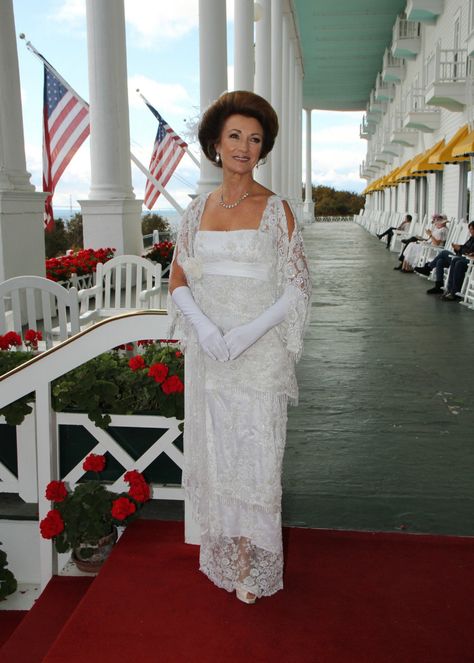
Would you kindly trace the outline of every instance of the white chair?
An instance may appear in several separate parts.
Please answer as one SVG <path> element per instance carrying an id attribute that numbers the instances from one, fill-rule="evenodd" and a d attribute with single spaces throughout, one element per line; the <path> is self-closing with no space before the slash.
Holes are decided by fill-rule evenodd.
<path id="1" fill-rule="evenodd" d="M 155 264 L 148 260 L 134 255 L 120 255 L 105 263 L 98 263 L 96 269 L 96 281 L 95 286 L 79 291 L 80 313 L 80 321 L 82 325 L 126 311 L 139 309 L 160 308 L 161 304 L 161 264 Z"/>
<path id="2" fill-rule="evenodd" d="M 30 275 L 11 278 L 0 284 L 0 335 L 10 331 L 14 331 L 21 335 L 24 327 L 42 332 L 43 340 L 41 347 L 51 348 L 54 340 L 62 341 L 79 331 L 79 303 L 77 290 L 73 287 L 68 290 L 62 286 L 46 278 Z"/>
<path id="3" fill-rule="evenodd" d="M 474 258 L 468 258 L 469 264 L 466 272 L 461 290 L 459 294 L 463 298 L 461 303 L 469 308 L 474 309 Z"/>
<path id="4" fill-rule="evenodd" d="M 464 219 L 456 220 L 452 217 L 447 228 L 447 234 L 445 242 L 443 245 L 436 246 L 427 242 L 422 243 L 422 250 L 419 256 L 418 262 L 416 266 L 422 266 L 427 262 L 433 260 L 440 251 L 447 249 L 452 250 L 451 243 L 464 243 L 465 239 L 459 242 L 459 239 L 464 236 L 464 232 L 467 228 Z"/>
<path id="5" fill-rule="evenodd" d="M 401 239 L 407 239 L 414 236 L 423 237 L 425 228 L 427 223 L 427 214 L 420 221 L 417 214 L 413 212 L 411 223 L 407 231 L 394 231 L 391 242 L 390 250 L 396 252 L 401 252 Z"/>

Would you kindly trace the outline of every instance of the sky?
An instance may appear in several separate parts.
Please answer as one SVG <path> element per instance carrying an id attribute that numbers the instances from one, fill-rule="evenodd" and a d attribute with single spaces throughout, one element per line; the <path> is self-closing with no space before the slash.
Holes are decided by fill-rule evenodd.
<path id="1" fill-rule="evenodd" d="M 149 162 L 157 127 L 155 119 L 136 92 L 137 87 L 166 120 L 171 127 L 189 143 L 190 150 L 199 157 L 199 150 L 193 130 L 199 115 L 199 75 L 198 0 L 125 0 L 131 151 L 147 166 Z M 85 0 L 13 0 L 17 36 L 21 32 L 84 99 L 89 100 L 88 85 Z M 359 164 L 365 156 L 366 143 L 358 137 L 362 113 L 312 111 L 312 180 L 314 185 L 324 184 L 335 188 L 361 192 L 366 183 L 359 178 Z M 42 105 L 43 70 L 40 61 L 28 51 L 23 40 L 18 39 L 18 47 L 27 168 L 33 184 L 40 190 L 42 185 Z M 88 198 L 90 178 L 89 143 L 87 139 L 67 168 L 57 186 L 53 202 L 54 207 L 79 207 L 77 200 Z M 190 158 L 185 155 L 166 188 L 182 206 L 186 206 L 197 182 L 199 171 Z M 227 0 L 228 90 L 233 89 L 233 0 Z M 144 198 L 145 176 L 132 164 L 132 184 L 137 198 Z M 153 211 L 166 211 L 171 205 L 160 195 Z"/>

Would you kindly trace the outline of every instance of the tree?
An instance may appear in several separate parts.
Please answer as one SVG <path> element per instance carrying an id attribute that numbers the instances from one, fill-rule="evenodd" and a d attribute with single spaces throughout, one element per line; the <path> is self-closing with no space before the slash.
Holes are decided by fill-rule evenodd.
<path id="1" fill-rule="evenodd" d="M 169 222 L 165 218 L 158 214 L 149 212 L 143 216 L 142 221 L 142 234 L 147 235 L 152 234 L 154 230 L 158 230 L 160 232 L 169 232 L 170 230 Z"/>
<path id="2" fill-rule="evenodd" d="M 315 216 L 349 216 L 359 213 L 360 209 L 364 207 L 365 200 L 364 196 L 348 191 L 337 191 L 331 187 L 319 185 L 313 188 L 313 200 L 315 200 Z"/>
<path id="3" fill-rule="evenodd" d="M 80 249 L 84 248 L 83 235 L 83 218 L 81 213 L 77 212 L 71 218 L 68 224 L 67 228 L 68 248 L 73 249 Z"/>
<path id="4" fill-rule="evenodd" d="M 46 258 L 55 257 L 59 255 L 64 255 L 68 247 L 69 248 L 67 232 L 64 221 L 60 218 L 54 220 L 54 225 L 53 229 L 45 232 L 45 248 Z"/>

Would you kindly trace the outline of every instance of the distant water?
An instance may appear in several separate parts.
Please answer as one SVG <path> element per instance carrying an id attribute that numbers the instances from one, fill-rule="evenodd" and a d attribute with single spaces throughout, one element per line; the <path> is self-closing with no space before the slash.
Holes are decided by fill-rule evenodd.
<path id="1" fill-rule="evenodd" d="M 179 225 L 180 220 L 180 216 L 176 210 L 172 209 L 167 209 L 161 210 L 157 209 L 152 211 L 167 219 L 172 229 L 176 229 Z M 80 208 L 66 208 L 58 207 L 54 209 L 54 215 L 56 219 L 60 218 L 67 222 L 77 213 L 82 211 Z M 145 210 L 142 214 L 143 215 L 147 213 Z"/>

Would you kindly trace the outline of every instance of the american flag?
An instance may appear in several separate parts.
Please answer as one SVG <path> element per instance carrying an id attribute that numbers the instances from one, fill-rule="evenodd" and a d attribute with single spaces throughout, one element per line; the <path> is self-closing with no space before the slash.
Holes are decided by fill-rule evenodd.
<path id="1" fill-rule="evenodd" d="M 56 76 L 50 67 L 44 64 L 43 148 L 43 191 L 50 193 L 45 202 L 44 222 L 46 230 L 52 230 L 54 226 L 52 199 L 56 186 L 62 174 L 69 163 L 90 132 L 89 110 L 87 104 L 77 96 L 73 90 L 65 86 Z"/>
<path id="2" fill-rule="evenodd" d="M 159 124 L 156 136 L 149 168 L 150 173 L 161 185 L 164 188 L 171 177 L 174 171 L 184 154 L 185 149 L 187 145 L 173 130 L 153 107 L 147 102 L 148 107 L 158 120 Z M 148 209 L 152 209 L 160 193 L 157 187 L 149 180 L 147 180 L 144 203 Z"/>

